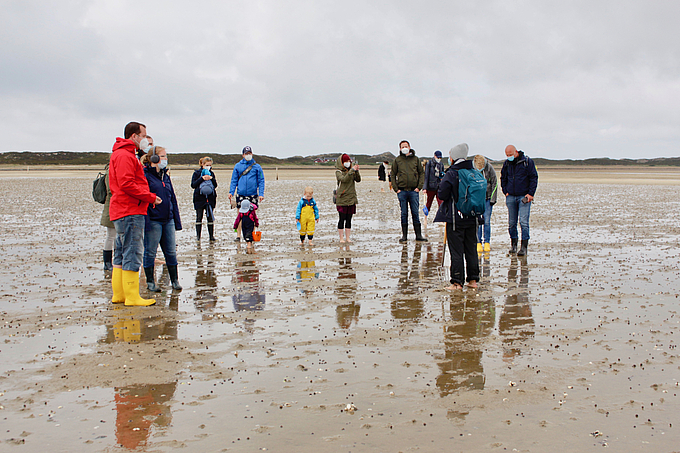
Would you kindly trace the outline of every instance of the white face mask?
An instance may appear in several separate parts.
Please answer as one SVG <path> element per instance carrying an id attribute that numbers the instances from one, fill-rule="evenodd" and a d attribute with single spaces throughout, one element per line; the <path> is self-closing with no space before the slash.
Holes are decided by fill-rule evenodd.
<path id="1" fill-rule="evenodd" d="M 205 166 L 204 169 L 208 171 L 212 170 L 211 169 L 211 166 Z"/>
<path id="2" fill-rule="evenodd" d="M 345 162 L 344 163 L 343 165 L 347 168 L 350 168 L 351 164 L 351 162 L 349 161 Z"/>
<path id="3" fill-rule="evenodd" d="M 439 163 L 441 162 L 441 158 L 439 158 L 435 157 L 434 160 L 435 158 L 435 162 Z"/>
<path id="4" fill-rule="evenodd" d="M 168 164 L 168 160 L 166 159 L 161 159 L 159 163 L 159 167 L 160 169 L 164 169 L 166 168 Z"/>
<path id="5" fill-rule="evenodd" d="M 142 139 L 141 140 L 138 145 L 139 149 L 144 150 L 146 150 L 150 146 L 148 141 L 146 137 Z"/>
<path id="6" fill-rule="evenodd" d="M 407 155 L 409 152 L 409 148 L 401 148 L 401 154 L 403 155 Z"/>
<path id="7" fill-rule="evenodd" d="M 247 161 L 251 161 L 253 157 L 252 154 L 246 154 L 245 156 L 244 154 L 244 159 Z"/>

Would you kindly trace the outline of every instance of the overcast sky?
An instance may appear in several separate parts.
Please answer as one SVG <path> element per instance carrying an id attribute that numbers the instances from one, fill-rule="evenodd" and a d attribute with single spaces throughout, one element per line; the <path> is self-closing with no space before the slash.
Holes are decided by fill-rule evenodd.
<path id="1" fill-rule="evenodd" d="M 0 22 L 0 151 L 108 150 L 130 120 L 147 124 L 149 134 L 170 152 L 238 153 L 247 144 L 257 153 L 281 157 L 322 153 L 378 154 L 385 151 L 398 152 L 398 142 L 406 138 L 422 157 L 466 141 L 471 151 L 499 160 L 506 145 L 512 143 L 532 157 L 581 159 L 591 157 L 631 158 L 680 156 L 680 40 L 677 32 L 680 1 L 384 1 L 228 1 L 122 1 L 58 1 L 2 0 Z"/>

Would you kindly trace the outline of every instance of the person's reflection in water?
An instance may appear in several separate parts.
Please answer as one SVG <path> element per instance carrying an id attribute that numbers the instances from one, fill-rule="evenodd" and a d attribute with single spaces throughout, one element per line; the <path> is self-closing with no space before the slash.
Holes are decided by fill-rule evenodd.
<path id="1" fill-rule="evenodd" d="M 217 297 L 215 293 L 218 283 L 217 276 L 215 270 L 214 248 L 210 247 L 206 251 L 198 250 L 196 255 L 197 263 L 197 269 L 195 281 L 195 303 L 196 309 L 202 312 L 214 310 L 217 304 Z"/>
<path id="2" fill-rule="evenodd" d="M 490 335 L 494 328 L 495 314 L 493 299 L 489 297 L 479 297 L 478 293 L 468 293 L 451 295 L 450 306 L 451 318 L 444 327 L 444 352 L 443 356 L 436 357 L 441 372 L 435 381 L 442 397 L 446 396 L 458 390 L 484 389 L 485 377 L 482 362 L 485 338 Z"/>
<path id="3" fill-rule="evenodd" d="M 237 292 L 232 298 L 235 311 L 247 310 L 250 311 L 263 310 L 265 306 L 265 295 L 260 288 L 260 271 L 253 259 L 237 262 L 233 276 L 233 282 Z"/>
<path id="4" fill-rule="evenodd" d="M 303 284 L 307 283 L 319 278 L 319 272 L 315 270 L 315 261 L 300 261 L 297 266 L 296 276 L 296 280 L 299 284 Z M 300 288 L 300 292 L 304 295 L 310 294 L 313 291 L 308 287 L 304 287 L 304 286 Z"/>
<path id="5" fill-rule="evenodd" d="M 394 297 L 391 303 L 391 313 L 394 319 L 417 321 L 424 313 L 424 302 L 420 295 L 421 287 L 420 267 L 422 243 L 416 242 L 413 257 L 409 266 L 408 251 L 408 245 L 404 244 L 402 250 L 400 265 L 400 270 L 397 288 L 397 292 Z"/>
<path id="6" fill-rule="evenodd" d="M 168 403 L 173 398 L 177 385 L 177 381 L 154 384 L 137 384 L 125 386 L 114 387 L 114 399 L 116 411 L 116 422 L 115 431 L 117 444 L 131 450 L 146 447 L 153 426 L 157 429 L 169 426 L 172 420 L 171 407 Z M 124 307 L 114 306 L 116 323 L 107 326 L 106 336 L 100 341 L 104 343 L 122 342 L 131 343 L 137 343 L 164 340 L 177 340 L 177 320 L 164 320 L 163 316 L 145 317 L 135 317 L 136 313 Z"/>
<path id="7" fill-rule="evenodd" d="M 480 268 L 480 273 L 482 281 L 489 282 L 490 280 L 491 267 L 490 258 L 490 251 L 485 251 L 487 252 L 478 253 L 479 262 Z"/>
<path id="8" fill-rule="evenodd" d="M 511 262 L 508 272 L 508 293 L 499 321 L 499 330 L 504 346 L 504 359 L 510 361 L 522 352 L 523 342 L 534 336 L 535 329 L 531 304 L 529 298 L 529 271 L 526 258 L 518 259 L 511 255 Z"/>
<path id="9" fill-rule="evenodd" d="M 442 266 L 443 255 L 446 245 L 445 243 L 431 241 L 424 245 L 426 252 L 425 258 L 422 264 L 422 277 L 425 279 L 438 279 L 431 282 L 432 285 L 438 284 L 438 280 L 441 276 L 441 272 L 445 270 Z"/>
<path id="10" fill-rule="evenodd" d="M 336 308 L 336 317 L 339 327 L 345 329 L 349 329 L 353 323 L 357 323 L 359 318 L 360 304 L 356 302 L 357 287 L 358 283 L 356 276 L 356 272 L 353 267 L 351 257 L 342 257 L 338 259 L 339 267 L 335 290 L 338 297 L 338 301 L 341 302 Z"/>
<path id="11" fill-rule="evenodd" d="M 118 444 L 124 448 L 132 450 L 146 446 L 150 435 L 152 426 L 157 428 L 169 426 L 172 420 L 171 408 L 168 403 L 172 398 L 176 389 L 177 382 L 161 384 L 135 385 L 124 387 L 115 388 L 115 402 L 117 414 L 116 423 L 116 439 Z"/>

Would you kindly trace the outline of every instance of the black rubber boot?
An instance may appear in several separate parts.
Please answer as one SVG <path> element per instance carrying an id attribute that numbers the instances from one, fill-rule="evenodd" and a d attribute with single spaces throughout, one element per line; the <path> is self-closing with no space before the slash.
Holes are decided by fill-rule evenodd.
<path id="1" fill-rule="evenodd" d="M 208 228 L 209 236 L 209 240 L 211 241 L 215 241 L 214 232 L 214 225 L 209 223 L 207 226 Z"/>
<path id="2" fill-rule="evenodd" d="M 508 254 L 515 254 L 517 253 L 517 249 L 518 239 L 516 238 L 511 238 L 511 247 L 509 251 L 508 250 Z"/>
<path id="3" fill-rule="evenodd" d="M 414 229 L 416 236 L 416 241 L 425 242 L 429 241 L 428 240 L 422 236 L 421 224 L 420 223 L 418 224 L 414 224 Z"/>
<path id="4" fill-rule="evenodd" d="M 153 266 L 151 267 L 145 267 L 144 269 L 146 277 L 147 285 L 147 289 L 152 292 L 161 292 L 160 288 L 157 287 L 155 283 L 154 274 L 154 268 Z"/>
<path id="5" fill-rule="evenodd" d="M 183 287 L 179 284 L 178 275 L 177 265 L 167 265 L 169 275 L 173 290 L 181 291 Z"/>
<path id="6" fill-rule="evenodd" d="M 196 224 L 196 228 L 197 240 L 199 240 L 201 239 L 202 225 L 203 224 Z"/>
<path id="7" fill-rule="evenodd" d="M 108 271 L 112 271 L 113 269 L 112 261 L 113 255 L 113 251 L 111 250 L 103 250 L 103 256 L 104 270 Z"/>
<path id="8" fill-rule="evenodd" d="M 408 233 L 408 224 L 402 224 L 402 236 L 399 240 L 399 242 L 403 243 L 408 241 L 407 235 Z"/>
<path id="9" fill-rule="evenodd" d="M 523 256 L 527 255 L 528 244 L 528 240 L 521 240 L 521 245 L 520 250 L 517 252 L 517 256 Z"/>

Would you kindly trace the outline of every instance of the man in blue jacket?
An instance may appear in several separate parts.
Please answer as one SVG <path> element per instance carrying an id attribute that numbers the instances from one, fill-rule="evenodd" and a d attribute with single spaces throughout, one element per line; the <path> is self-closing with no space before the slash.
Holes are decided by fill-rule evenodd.
<path id="1" fill-rule="evenodd" d="M 229 192 L 229 199 L 231 201 L 236 191 L 236 204 L 239 209 L 242 200 L 247 199 L 251 203 L 259 207 L 260 202 L 264 200 L 265 181 L 263 171 L 260 165 L 254 161 L 251 146 L 245 146 L 242 151 L 243 159 L 236 164 L 233 171 L 231 181 Z M 237 233 L 236 242 L 240 241 L 241 229 L 241 225 L 239 224 Z"/>
<path id="2" fill-rule="evenodd" d="M 530 238 L 529 231 L 529 222 L 531 205 L 537 188 L 538 176 L 535 166 L 534 161 L 512 145 L 508 145 L 505 149 L 506 160 L 503 165 L 501 172 L 501 188 L 506 197 L 506 204 L 508 209 L 509 223 L 509 233 L 511 240 L 511 248 L 508 253 L 523 256 L 527 254 L 528 242 Z M 517 221 L 521 228 L 521 248 L 517 252 L 518 238 Z"/>

